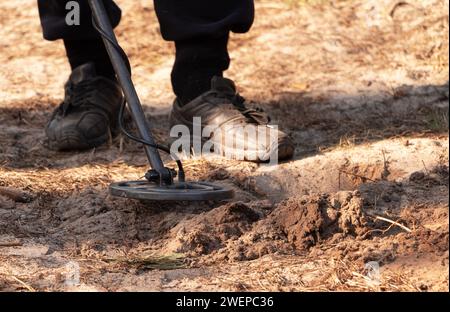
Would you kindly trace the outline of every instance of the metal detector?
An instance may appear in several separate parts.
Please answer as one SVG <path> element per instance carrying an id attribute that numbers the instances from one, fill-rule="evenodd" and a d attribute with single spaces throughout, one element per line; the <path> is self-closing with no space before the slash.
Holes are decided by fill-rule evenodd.
<path id="1" fill-rule="evenodd" d="M 172 154 L 177 163 L 179 171 L 165 167 L 159 153 L 160 150 L 171 154 L 170 149 L 155 142 L 144 114 L 142 106 L 131 78 L 131 67 L 127 56 L 119 45 L 109 18 L 102 0 L 88 0 L 92 13 L 93 26 L 102 37 L 124 95 L 125 99 L 121 107 L 119 115 L 119 125 L 123 133 L 129 138 L 142 144 L 151 168 L 145 175 L 146 180 L 138 181 L 127 181 L 110 184 L 110 193 L 115 196 L 144 200 L 169 201 L 189 201 L 222 200 L 229 199 L 234 196 L 234 191 L 230 188 L 203 182 L 186 182 L 182 162 Z M 126 131 L 123 125 L 123 114 L 127 104 L 140 137 L 134 136 Z"/>

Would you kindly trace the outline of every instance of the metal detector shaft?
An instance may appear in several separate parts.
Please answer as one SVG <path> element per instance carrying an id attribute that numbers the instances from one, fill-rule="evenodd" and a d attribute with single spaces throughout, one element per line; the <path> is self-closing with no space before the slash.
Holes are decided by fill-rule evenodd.
<path id="1" fill-rule="evenodd" d="M 131 111 L 132 117 L 137 127 L 140 137 L 144 140 L 154 144 L 154 139 L 148 126 L 142 106 L 132 81 L 131 74 L 123 57 L 109 41 L 103 38 L 104 43 L 121 86 L 127 102 Z M 98 26 L 117 44 L 117 39 L 114 33 L 110 20 L 103 3 L 103 0 L 89 0 L 89 4 L 94 18 Z M 147 157 L 152 168 L 158 172 L 163 179 L 167 173 L 167 171 L 157 149 L 150 146 L 144 145 Z"/>

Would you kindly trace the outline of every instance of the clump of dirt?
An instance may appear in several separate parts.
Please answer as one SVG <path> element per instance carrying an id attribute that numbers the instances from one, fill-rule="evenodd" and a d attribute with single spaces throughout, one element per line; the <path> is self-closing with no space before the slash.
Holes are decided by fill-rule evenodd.
<path id="1" fill-rule="evenodd" d="M 251 228 L 252 224 L 260 219 L 262 215 L 242 202 L 237 202 L 225 205 L 204 214 L 200 214 L 185 222 L 181 222 L 170 231 L 170 236 L 175 237 L 167 243 L 169 247 L 173 252 L 186 253 L 190 255 L 201 255 L 208 254 L 225 246 L 226 241 L 240 236 Z"/>
<path id="2" fill-rule="evenodd" d="M 448 166 L 441 165 L 435 167 L 429 172 L 418 171 L 411 174 L 408 181 L 415 183 L 426 185 L 449 185 L 449 171 Z"/>
<path id="3" fill-rule="evenodd" d="M 286 237 L 287 241 L 293 245 L 297 250 L 303 250 L 313 246 L 336 233 L 342 233 L 346 235 L 360 236 L 367 231 L 366 226 L 367 222 L 362 211 L 363 201 L 358 191 L 353 192 L 339 192 L 333 195 L 305 196 L 289 198 L 278 206 L 265 221 L 265 226 L 275 228 L 282 232 Z"/>
<path id="4" fill-rule="evenodd" d="M 428 253 L 439 254 L 448 252 L 448 225 L 445 221 L 448 217 L 448 209 L 444 205 L 441 210 L 433 203 L 428 201 L 421 203 L 426 196 L 419 191 L 427 185 L 411 181 L 403 183 L 381 180 L 374 183 L 364 183 L 356 191 L 344 191 L 314 195 L 293 196 L 281 202 L 274 207 L 268 206 L 264 209 L 257 205 L 261 209 L 249 208 L 250 203 L 237 205 L 229 204 L 208 213 L 209 217 L 197 216 L 188 223 L 182 222 L 175 228 L 178 233 L 178 252 L 191 251 L 195 248 L 195 263 L 201 264 L 224 261 L 244 261 L 258 259 L 269 254 L 280 254 L 285 255 L 296 254 L 327 255 L 334 258 L 360 262 L 362 265 L 370 261 L 377 261 L 381 264 L 391 263 L 400 256 Z M 439 166 L 423 175 L 422 181 L 433 181 L 432 186 L 445 185 L 449 167 Z M 375 218 L 378 216 L 385 216 L 395 222 L 403 223 L 412 229 L 410 234 L 394 224 Z M 416 224 L 417 220 L 429 220 L 430 225 L 443 224 L 438 228 L 429 229 L 422 225 Z M 431 209 L 410 208 L 409 204 L 430 205 Z M 240 211 L 237 215 L 232 211 Z"/>
<path id="5" fill-rule="evenodd" d="M 198 215 L 189 220 L 182 221 L 170 231 L 167 246 L 171 252 L 184 253 L 192 257 L 204 256 L 199 262 L 213 262 L 225 260 L 234 261 L 240 261 L 257 259 L 267 254 L 279 253 L 284 254 L 303 252 L 315 245 L 324 241 L 337 233 L 357 237 L 367 232 L 367 220 L 363 213 L 363 200 L 358 191 L 353 192 L 340 192 L 330 195 L 329 194 L 293 197 L 282 202 L 273 209 L 269 206 L 265 207 L 259 203 L 251 205 L 240 202 L 227 204 L 204 214 Z"/>
<path id="6" fill-rule="evenodd" d="M 317 257 L 321 257 L 357 263 L 362 266 L 367 263 L 374 261 L 381 265 L 386 265 L 404 258 L 441 257 L 442 260 L 448 257 L 448 247 L 449 241 L 448 232 L 437 232 L 425 229 L 421 229 L 410 233 L 399 233 L 395 235 L 387 235 L 375 236 L 368 240 L 354 239 L 350 237 L 345 237 L 341 234 L 336 234 L 325 244 L 314 246 L 309 250 L 309 254 L 312 258 Z"/>
<path id="7" fill-rule="evenodd" d="M 442 252 L 448 251 L 449 241 L 449 232 L 442 232 L 434 231 L 427 229 L 417 229 L 414 233 L 405 233 L 399 234 L 397 238 L 400 242 L 398 252 L 403 255 L 410 254 L 434 253 L 437 252 L 444 253 Z"/>

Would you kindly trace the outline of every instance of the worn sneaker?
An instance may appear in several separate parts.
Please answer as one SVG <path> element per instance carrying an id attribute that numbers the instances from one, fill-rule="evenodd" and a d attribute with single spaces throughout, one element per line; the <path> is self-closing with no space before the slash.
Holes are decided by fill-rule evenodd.
<path id="1" fill-rule="evenodd" d="M 117 133 L 117 120 L 119 111 L 123 98 L 120 86 L 116 82 L 101 76 L 96 76 L 95 65 L 91 63 L 87 63 L 74 69 L 70 76 L 68 81 L 65 86 L 65 99 L 54 112 L 46 128 L 46 134 L 48 138 L 48 145 L 50 149 L 59 150 L 81 150 L 101 146 Z"/>
<path id="2" fill-rule="evenodd" d="M 211 141 L 215 153 L 228 157 L 243 160 L 258 162 L 266 162 L 273 159 L 284 160 L 292 158 L 295 149 L 293 141 L 284 133 L 275 127 L 269 125 L 270 120 L 262 110 L 247 108 L 244 100 L 236 91 L 235 84 L 231 80 L 220 77 L 214 77 L 211 82 L 211 90 L 201 95 L 197 98 L 183 106 L 175 99 L 170 119 L 172 126 L 179 125 L 184 125 L 188 127 L 191 135 L 195 139 L 196 134 L 194 128 L 194 117 L 200 118 L 201 129 L 208 127 L 209 136 L 205 137 L 203 133 L 200 133 L 202 143 Z"/>

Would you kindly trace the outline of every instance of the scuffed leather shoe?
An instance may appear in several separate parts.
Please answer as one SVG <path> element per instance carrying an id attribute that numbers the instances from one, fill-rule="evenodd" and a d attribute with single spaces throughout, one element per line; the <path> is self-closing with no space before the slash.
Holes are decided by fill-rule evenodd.
<path id="1" fill-rule="evenodd" d="M 293 141 L 283 132 L 268 124 L 270 120 L 261 110 L 246 108 L 245 101 L 236 91 L 235 84 L 231 80 L 220 77 L 214 77 L 211 82 L 211 90 L 183 106 L 175 99 L 170 119 L 172 127 L 176 125 L 184 125 L 188 127 L 192 137 L 195 137 L 194 124 L 195 117 L 200 118 L 201 129 L 208 127 L 210 135 L 206 138 L 200 133 L 202 143 L 209 141 L 213 143 L 214 152 L 230 158 L 258 162 L 266 162 L 273 159 L 284 160 L 292 158 L 295 148 Z"/>
<path id="2" fill-rule="evenodd" d="M 68 81 L 65 86 L 65 99 L 54 112 L 47 126 L 46 131 L 49 148 L 55 150 L 82 150 L 96 147 L 101 145 L 108 141 L 110 137 L 115 135 L 117 131 L 117 120 L 119 111 L 123 98 L 121 90 L 119 86 L 116 82 L 101 76 L 96 75 L 95 67 L 93 63 L 88 63 L 75 68 L 70 76 Z"/>

